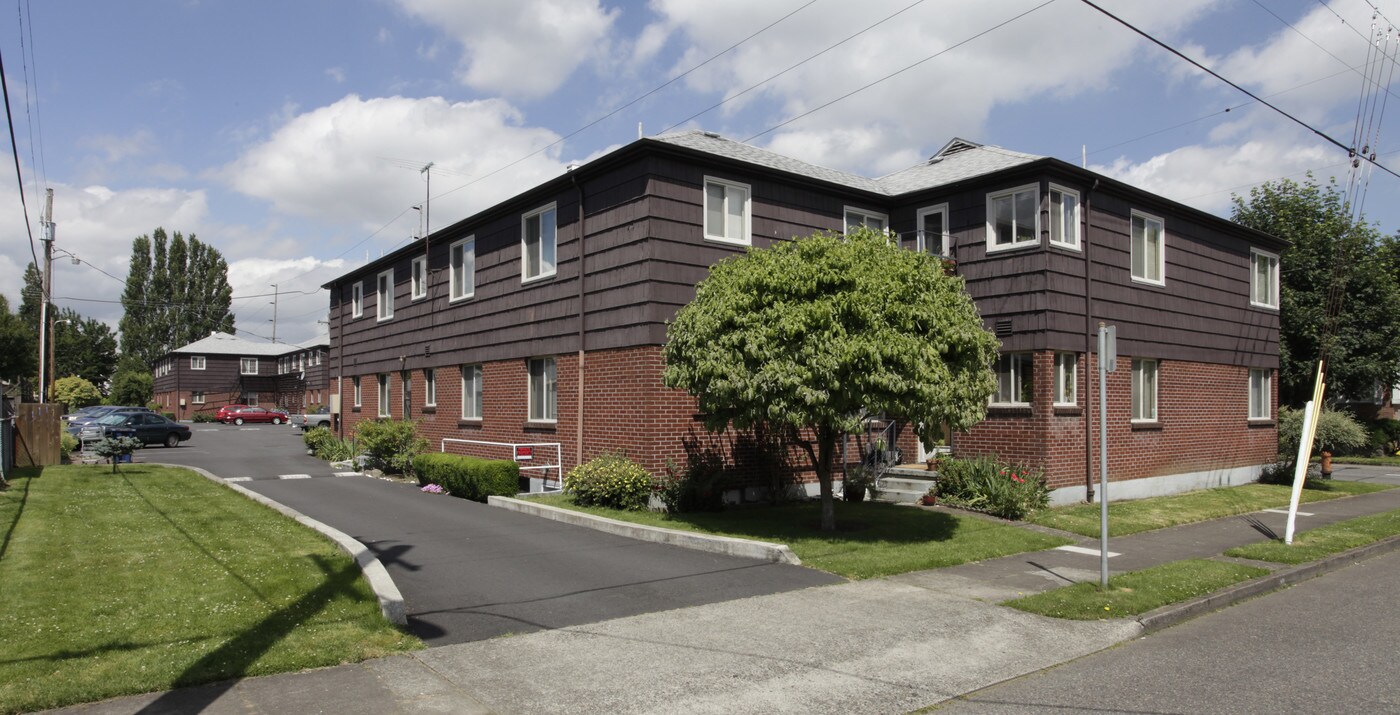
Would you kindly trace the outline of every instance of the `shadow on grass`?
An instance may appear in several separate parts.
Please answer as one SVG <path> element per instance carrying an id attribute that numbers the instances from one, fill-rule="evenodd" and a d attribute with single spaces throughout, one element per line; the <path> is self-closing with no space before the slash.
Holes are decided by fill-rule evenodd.
<path id="1" fill-rule="evenodd" d="M 812 501 L 771 507 L 761 506 L 739 508 L 717 513 L 687 513 L 668 515 L 662 525 L 687 525 L 706 532 L 741 534 L 752 538 L 770 541 L 785 542 L 795 539 L 827 539 L 858 543 L 917 543 L 952 540 L 959 530 L 973 528 L 967 521 L 947 513 L 878 502 L 851 503 L 842 501 L 836 503 L 836 532 L 825 532 L 820 529 L 820 501 Z M 1001 528 L 1001 524 L 987 522 L 987 528 Z"/>
<path id="2" fill-rule="evenodd" d="M 3 559 L 7 552 L 14 533 L 27 505 L 32 479 L 37 478 L 42 474 L 42 468 L 22 468 L 15 471 L 10 482 L 11 486 L 19 479 L 24 478 L 24 487 L 16 510 L 10 522 L 5 528 L 5 533 L 3 539 L 0 543 L 0 559 Z"/>

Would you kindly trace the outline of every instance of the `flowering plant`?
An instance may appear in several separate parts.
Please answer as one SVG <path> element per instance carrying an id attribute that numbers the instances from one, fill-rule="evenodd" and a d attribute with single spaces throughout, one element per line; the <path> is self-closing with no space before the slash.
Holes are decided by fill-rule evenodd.
<path id="1" fill-rule="evenodd" d="M 446 489 L 440 485 L 433 483 L 422 486 L 420 491 L 433 494 L 446 494 L 448 493 Z"/>
<path id="2" fill-rule="evenodd" d="M 1003 462 L 993 455 L 964 459 L 948 458 L 943 460 L 938 471 L 937 485 L 938 493 L 944 503 L 985 512 L 1008 519 L 1023 519 L 1035 511 L 1048 505 L 1049 492 L 1043 472 L 1039 469 Z"/>

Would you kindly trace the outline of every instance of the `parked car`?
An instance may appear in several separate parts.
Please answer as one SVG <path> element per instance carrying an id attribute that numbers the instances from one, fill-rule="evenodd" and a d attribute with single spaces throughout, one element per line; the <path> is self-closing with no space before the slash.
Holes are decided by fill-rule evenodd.
<path id="1" fill-rule="evenodd" d="M 86 417 L 95 413 L 105 413 L 110 411 L 113 407 L 104 405 L 91 405 L 74 411 L 74 412 L 62 415 L 61 420 L 65 422 L 69 422 L 82 417 Z"/>
<path id="2" fill-rule="evenodd" d="M 67 423 L 66 428 L 69 433 L 76 436 L 83 427 L 96 422 L 105 417 L 113 415 L 120 415 L 140 413 L 155 414 L 153 410 L 145 407 L 115 406 L 105 406 L 100 410 L 95 411 L 82 415 L 76 415 Z"/>
<path id="3" fill-rule="evenodd" d="M 327 405 L 311 413 L 299 414 L 295 414 L 290 417 L 291 424 L 299 428 L 304 431 L 321 427 L 328 428 L 332 426 L 333 418 Z"/>
<path id="4" fill-rule="evenodd" d="M 181 442 L 189 440 L 192 435 L 191 428 L 150 411 L 143 412 L 118 412 L 104 416 L 95 422 L 81 428 L 77 436 L 81 439 L 94 439 L 125 437 L 133 437 L 145 444 L 162 444 L 170 448 L 177 447 Z"/>
<path id="5" fill-rule="evenodd" d="M 242 404 L 232 404 L 222 406 L 218 409 L 215 415 L 215 420 L 222 423 L 232 422 L 232 413 L 238 410 L 248 407 L 248 405 Z"/>
<path id="6" fill-rule="evenodd" d="M 277 426 L 288 421 L 288 416 L 286 412 L 281 410 L 258 407 L 245 407 L 232 412 L 224 421 L 230 421 L 237 425 L 241 425 L 245 423 L 270 423 Z"/>

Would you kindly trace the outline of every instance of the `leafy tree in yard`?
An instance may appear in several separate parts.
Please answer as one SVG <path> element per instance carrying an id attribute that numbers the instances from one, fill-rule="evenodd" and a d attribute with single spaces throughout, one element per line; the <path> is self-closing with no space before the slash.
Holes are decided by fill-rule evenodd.
<path id="1" fill-rule="evenodd" d="M 55 352 L 56 374 L 79 376 L 101 389 L 110 381 L 117 363 L 116 335 L 107 324 L 93 318 L 84 317 L 72 309 L 65 308 L 60 311 L 59 319 L 63 321 L 55 326 Z"/>
<path id="2" fill-rule="evenodd" d="M 32 377 L 37 371 L 37 354 L 36 333 L 31 331 L 20 316 L 10 311 L 10 304 L 4 296 L 0 294 L 0 379 L 13 382 Z"/>
<path id="3" fill-rule="evenodd" d="M 1394 384 L 1400 365 L 1400 281 L 1388 256 L 1395 256 L 1394 238 L 1384 239 L 1373 225 L 1350 217 L 1350 208 L 1334 183 L 1322 187 L 1310 177 L 1304 184 L 1285 179 L 1251 189 L 1249 198 L 1234 196 L 1233 221 L 1293 242 L 1281 255 L 1280 358 L 1279 402 L 1300 407 L 1311 397 L 1317 360 L 1326 349 L 1328 395 L 1352 399 L 1372 397 L 1377 385 Z M 1335 287 L 1341 291 L 1340 311 L 1330 323 L 1327 318 L 1329 295 Z"/>
<path id="4" fill-rule="evenodd" d="M 91 382 L 81 377 L 72 376 L 56 379 L 51 396 L 54 401 L 63 403 L 71 411 L 100 403 L 102 398 L 100 391 Z"/>
<path id="5" fill-rule="evenodd" d="M 136 358 L 124 355 L 113 378 L 111 386 L 105 402 L 110 405 L 145 406 L 153 397 L 153 377 L 151 371 Z"/>
<path id="6" fill-rule="evenodd" d="M 982 420 L 997 383 L 990 368 L 998 353 L 998 341 L 985 328 L 960 279 L 945 275 L 939 259 L 892 245 L 885 234 L 861 228 L 846 235 L 822 233 L 722 260 L 697 287 L 696 299 L 680 310 L 667 331 L 665 383 L 696 395 L 708 429 L 767 427 L 783 430 L 807 453 L 822 489 L 822 530 L 834 530 L 833 461 L 842 434 L 858 431 L 863 412 L 887 412 L 907 418 L 926 442 L 936 439 L 944 422 L 962 430 Z"/>
<path id="7" fill-rule="evenodd" d="M 192 235 L 187 239 L 179 231 L 169 237 L 163 228 L 158 228 L 149 236 L 140 236 L 133 240 L 130 268 L 121 300 L 125 311 L 120 324 L 122 354 L 136 357 L 146 370 L 170 350 L 208 336 L 213 331 L 234 332 L 234 322 L 231 307 L 232 291 L 227 278 L 227 264 L 218 250 L 199 241 Z"/>

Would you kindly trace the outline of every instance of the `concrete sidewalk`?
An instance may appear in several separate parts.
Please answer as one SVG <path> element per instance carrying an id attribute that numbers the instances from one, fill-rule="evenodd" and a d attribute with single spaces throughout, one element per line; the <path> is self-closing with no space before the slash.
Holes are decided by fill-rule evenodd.
<path id="1" fill-rule="evenodd" d="M 1003 598 L 1056 587 L 1074 579 L 1097 580 L 1098 555 L 1052 550 L 944 569 L 755 597 L 432 649 L 363 663 L 114 700 L 62 710 L 73 713 L 472 713 L 825 712 L 880 713 L 906 712 L 1091 653 L 1143 633 L 1137 621 L 1071 622 L 1041 617 L 993 605 Z M 1116 573 L 1183 558 L 1219 556 L 1227 547 L 1267 539 L 1266 531 L 1282 531 L 1284 514 L 1255 513 L 1110 540 L 1111 567 Z M 1306 529 L 1348 518 L 1400 508 L 1400 489 L 1306 505 L 1298 527 Z M 1337 477 L 1400 482 L 1400 470 L 1346 470 Z M 1082 545 L 1092 551 L 1098 543 L 1087 539 Z"/>

